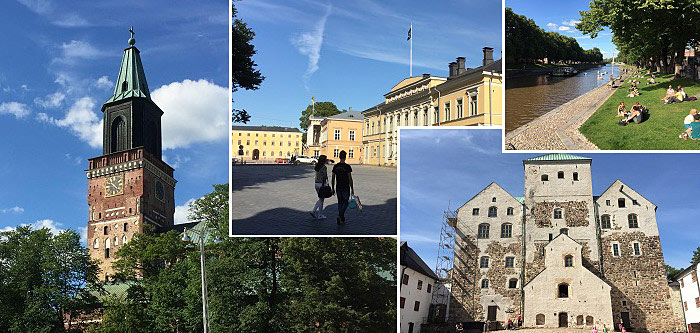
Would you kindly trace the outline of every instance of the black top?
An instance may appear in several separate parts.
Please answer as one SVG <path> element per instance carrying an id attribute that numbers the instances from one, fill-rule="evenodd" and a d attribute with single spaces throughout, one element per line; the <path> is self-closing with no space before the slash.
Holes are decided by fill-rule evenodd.
<path id="1" fill-rule="evenodd" d="M 336 178 L 336 189 L 342 189 L 349 188 L 349 174 L 353 171 L 349 164 L 342 162 L 335 164 L 332 170 L 333 174 L 335 174 Z"/>

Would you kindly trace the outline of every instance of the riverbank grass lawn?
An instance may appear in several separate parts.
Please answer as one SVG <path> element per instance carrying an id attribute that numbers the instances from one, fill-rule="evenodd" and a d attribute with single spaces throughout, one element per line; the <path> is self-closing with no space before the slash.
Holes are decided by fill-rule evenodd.
<path id="1" fill-rule="evenodd" d="M 674 88 L 681 84 L 688 96 L 700 96 L 700 82 L 687 78 L 675 79 L 672 75 L 656 76 L 656 84 L 651 85 L 647 84 L 648 75 L 644 78 L 629 78 L 578 130 L 590 141 L 603 150 L 693 150 L 700 149 L 700 141 L 690 140 L 684 140 L 678 137 L 684 129 L 683 121 L 692 108 L 700 110 L 700 101 L 687 101 L 675 104 L 665 104 L 662 100 L 670 83 Z M 628 111 L 636 101 L 647 107 L 650 113 L 649 119 L 640 124 L 618 125 L 620 118 L 616 118 L 617 107 L 623 100 Z M 640 80 L 639 91 L 641 95 L 631 98 L 627 96 L 632 80 Z"/>

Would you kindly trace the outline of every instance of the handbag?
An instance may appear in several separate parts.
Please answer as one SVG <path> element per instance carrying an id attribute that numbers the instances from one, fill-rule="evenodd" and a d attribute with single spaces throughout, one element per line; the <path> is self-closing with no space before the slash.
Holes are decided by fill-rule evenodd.
<path id="1" fill-rule="evenodd" d="M 348 206 L 349 209 L 357 209 L 361 212 L 363 208 L 361 203 L 359 197 L 354 195 L 351 195 L 349 199 Z"/>
<path id="2" fill-rule="evenodd" d="M 318 197 L 323 199 L 331 197 L 333 194 L 333 192 L 330 186 L 328 185 L 327 184 L 327 177 L 324 181 L 323 185 L 319 188 L 318 193 Z"/>

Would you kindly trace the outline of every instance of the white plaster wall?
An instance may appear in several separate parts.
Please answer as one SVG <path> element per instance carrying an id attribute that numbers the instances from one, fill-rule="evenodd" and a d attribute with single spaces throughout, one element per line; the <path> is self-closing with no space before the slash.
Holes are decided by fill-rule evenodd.
<path id="1" fill-rule="evenodd" d="M 429 309 L 431 302 L 433 289 L 435 286 L 435 280 L 405 266 L 401 266 L 402 271 L 409 276 L 408 286 L 402 284 L 400 296 L 406 298 L 404 308 L 400 310 L 401 333 L 408 332 L 408 327 L 410 322 L 414 322 L 414 327 L 413 332 L 416 333 L 420 332 L 420 326 L 427 318 L 429 313 Z M 414 311 L 415 300 L 420 302 L 419 311 Z M 417 290 L 418 281 L 423 280 L 422 290 Z M 427 287 L 429 283 L 431 286 L 431 293 L 427 293 Z M 398 282 L 403 283 L 403 276 Z"/>
<path id="2" fill-rule="evenodd" d="M 603 237 L 616 232 L 642 232 L 646 236 L 659 236 L 656 218 L 656 206 L 641 195 L 617 179 L 596 201 L 599 218 L 606 214 L 611 216 L 611 229 L 601 229 L 601 236 Z M 633 213 L 636 214 L 638 222 L 639 228 L 629 228 L 628 215 Z M 618 207 L 618 198 L 625 198 L 625 208 Z M 632 200 L 637 200 L 638 205 L 634 205 Z M 622 191 L 619 190 L 622 186 Z"/>
<path id="3" fill-rule="evenodd" d="M 597 276 L 581 265 L 581 246 L 563 234 L 545 247 L 546 254 L 545 259 L 546 269 L 532 280 L 524 289 L 525 299 L 524 324 L 529 327 L 536 327 L 536 314 L 545 314 L 545 325 L 539 327 L 558 327 L 558 316 L 560 312 L 567 312 L 569 327 L 576 327 L 576 318 L 579 314 L 584 316 L 584 325 L 586 316 L 593 316 L 594 324 L 601 326 L 605 323 L 608 327 L 612 327 L 613 320 L 610 293 L 611 287 Z M 567 283 L 569 287 L 569 298 L 558 298 L 558 287 L 559 283 Z M 564 267 L 564 259 L 565 255 L 573 255 L 574 267 Z"/>
<path id="4" fill-rule="evenodd" d="M 685 312 L 686 325 L 692 323 L 700 323 L 700 308 L 697 308 L 695 302 L 695 298 L 700 296 L 700 290 L 698 286 L 698 282 L 693 282 L 692 279 L 691 272 L 694 270 L 689 270 L 686 274 L 679 278 L 679 284 L 681 279 L 683 280 L 683 285 L 681 288 L 681 297 L 684 302 L 687 302 L 688 308 Z M 697 264 L 694 269 L 697 273 Z"/>

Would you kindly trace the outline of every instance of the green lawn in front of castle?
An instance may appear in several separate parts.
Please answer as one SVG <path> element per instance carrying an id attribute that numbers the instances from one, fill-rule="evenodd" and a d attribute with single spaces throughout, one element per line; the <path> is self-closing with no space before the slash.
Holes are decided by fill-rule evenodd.
<path id="1" fill-rule="evenodd" d="M 643 78 L 628 78 L 606 102 L 580 127 L 579 131 L 602 150 L 693 150 L 700 149 L 700 141 L 680 139 L 679 134 L 684 130 L 683 121 L 692 108 L 700 110 L 700 101 L 687 101 L 680 103 L 666 105 L 661 99 L 666 95 L 666 91 L 670 83 L 674 88 L 681 84 L 688 96 L 700 96 L 700 81 L 684 78 L 677 79 L 672 75 L 660 75 L 655 78 L 656 84 L 647 84 L 647 78 L 651 77 L 647 75 Z M 617 108 L 622 100 L 628 111 L 636 101 L 647 107 L 650 113 L 649 118 L 640 124 L 618 125 L 620 118 L 616 118 Z M 640 81 L 639 89 L 640 95 L 632 98 L 627 97 L 632 80 Z"/>

